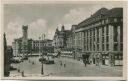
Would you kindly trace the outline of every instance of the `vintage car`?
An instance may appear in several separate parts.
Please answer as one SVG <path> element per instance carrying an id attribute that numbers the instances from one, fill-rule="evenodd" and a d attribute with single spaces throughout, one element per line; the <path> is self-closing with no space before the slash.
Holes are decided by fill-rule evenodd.
<path id="1" fill-rule="evenodd" d="M 45 64 L 54 64 L 54 60 L 52 59 L 50 58 L 52 57 L 45 56 L 44 57 L 39 59 L 39 61 Z"/>

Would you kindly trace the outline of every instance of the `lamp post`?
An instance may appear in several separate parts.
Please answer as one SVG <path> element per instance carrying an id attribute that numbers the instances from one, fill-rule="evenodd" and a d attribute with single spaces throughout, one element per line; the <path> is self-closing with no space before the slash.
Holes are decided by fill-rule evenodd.
<path id="1" fill-rule="evenodd" d="M 42 59 L 41 64 L 42 62 L 41 74 L 42 76 L 44 74 L 43 67 L 43 55 L 44 51 L 42 50 L 43 51 L 42 54 Z M 42 40 L 46 39 L 45 38 L 45 34 L 42 34 Z M 40 41 L 40 56 L 41 54 L 41 40 Z M 41 37 L 39 38 L 41 39 Z"/>

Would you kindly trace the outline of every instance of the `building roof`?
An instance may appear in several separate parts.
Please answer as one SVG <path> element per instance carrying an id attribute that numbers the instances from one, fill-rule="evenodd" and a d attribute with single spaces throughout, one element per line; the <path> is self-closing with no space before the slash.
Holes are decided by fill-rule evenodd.
<path id="1" fill-rule="evenodd" d="M 82 26 L 91 22 L 92 22 L 94 17 L 98 16 L 107 12 L 109 10 L 106 8 L 102 8 L 100 9 L 88 18 L 83 21 L 82 22 L 78 24 L 78 27 Z"/>
<path id="2" fill-rule="evenodd" d="M 102 15 L 100 14 L 105 15 L 101 18 L 115 17 L 123 17 L 123 8 L 114 8 L 109 10 L 105 8 L 102 8 L 96 12 L 92 15 L 90 15 L 92 16 L 79 23 L 77 28 L 76 29 L 78 29 L 80 27 L 82 27 L 86 25 L 92 23 L 90 22 L 96 21 L 92 18 L 99 16 L 97 15 Z M 100 19 L 100 18 L 99 17 L 99 19 Z"/>
<path id="3" fill-rule="evenodd" d="M 114 8 L 105 13 L 105 17 L 123 17 L 123 8 Z"/>
<path id="4" fill-rule="evenodd" d="M 98 16 L 98 15 L 106 13 L 108 10 L 107 8 L 102 8 L 100 9 L 91 16 L 92 17 Z"/>

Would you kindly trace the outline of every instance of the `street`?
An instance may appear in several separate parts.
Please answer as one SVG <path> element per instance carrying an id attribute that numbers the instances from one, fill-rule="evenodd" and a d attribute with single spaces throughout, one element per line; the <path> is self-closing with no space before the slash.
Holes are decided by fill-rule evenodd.
<path id="1" fill-rule="evenodd" d="M 104 66 L 103 65 L 101 66 L 89 65 L 87 64 L 86 68 L 82 61 L 75 60 L 77 59 L 63 57 L 57 58 L 54 59 L 55 63 L 56 64 L 43 64 L 44 75 L 41 75 L 41 69 L 42 65 L 39 61 L 39 57 L 29 57 L 29 59 L 28 60 L 24 60 L 24 62 L 17 64 L 13 64 L 13 66 L 21 70 L 20 71 L 20 72 L 19 73 L 17 70 L 13 71 L 11 71 L 10 77 L 19 76 L 21 76 L 21 72 L 25 72 L 24 73 L 24 76 L 40 76 L 38 77 L 43 76 L 48 76 L 52 77 L 52 76 L 56 77 L 60 76 L 61 77 L 89 77 L 87 76 L 92 77 L 100 76 L 105 77 L 118 77 L 122 76 L 123 71 L 122 70 L 122 66 L 114 66 L 116 67 Z"/>

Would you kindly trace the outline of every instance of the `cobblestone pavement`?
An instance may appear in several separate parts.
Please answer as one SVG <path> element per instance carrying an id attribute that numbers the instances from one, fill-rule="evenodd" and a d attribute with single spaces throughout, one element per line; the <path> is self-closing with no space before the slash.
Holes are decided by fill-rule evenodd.
<path id="1" fill-rule="evenodd" d="M 53 59 L 55 60 L 55 64 L 50 64 L 52 65 L 48 64 L 50 65 L 43 64 L 44 66 L 43 65 L 44 71 L 44 75 L 41 75 L 41 68 L 42 66 L 40 62 L 39 61 L 39 57 L 31 57 L 33 58 L 29 58 L 30 62 L 27 60 L 26 60 L 23 62 L 19 64 L 15 64 L 12 66 L 19 68 L 20 70 L 20 72 L 16 71 L 18 70 L 12 71 L 11 72 L 10 76 L 12 77 L 21 76 L 21 72 L 24 72 L 24 75 L 27 76 L 40 76 L 38 77 L 42 76 L 59 77 L 57 76 L 64 77 L 87 77 L 85 76 L 90 77 L 88 76 L 93 77 L 99 76 L 108 77 L 117 77 L 122 76 L 122 66 L 117 66 L 113 67 L 107 66 L 102 66 L 88 65 L 85 67 L 83 63 L 81 62 L 83 61 L 78 61 L 71 58 L 63 58 L 65 57 L 57 58 Z M 31 63 L 35 62 L 34 63 L 34 64 Z"/>

